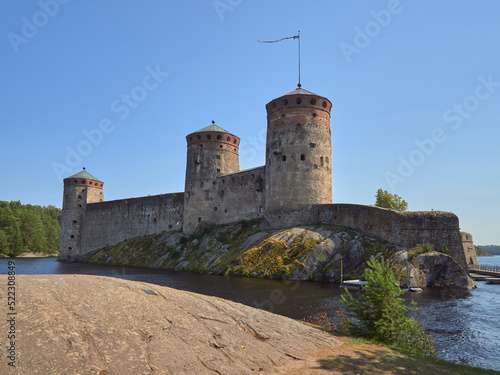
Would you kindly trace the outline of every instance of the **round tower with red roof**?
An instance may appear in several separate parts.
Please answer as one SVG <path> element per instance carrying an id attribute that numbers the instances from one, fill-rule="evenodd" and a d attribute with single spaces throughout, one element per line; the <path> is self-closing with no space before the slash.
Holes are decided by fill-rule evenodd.
<path id="1" fill-rule="evenodd" d="M 330 122 L 330 114 L 332 103 L 326 98 L 303 89 L 299 87 L 293 91 L 271 101 L 266 105 L 267 115 L 266 166 L 266 210 L 268 214 L 284 212 L 291 209 L 299 209 L 309 205 L 332 203 L 331 135 Z"/>
<path id="2" fill-rule="evenodd" d="M 59 259 L 68 261 L 77 260 L 80 254 L 80 244 L 84 215 L 87 204 L 103 201 L 103 182 L 94 177 L 83 168 L 81 172 L 64 179 L 64 187 L 60 238 Z"/>
<path id="3" fill-rule="evenodd" d="M 217 177 L 224 174 L 239 172 L 239 150 L 240 138 L 217 126 L 213 120 L 212 124 L 197 131 L 187 135 L 187 156 L 185 186 L 184 220 L 183 231 L 191 234 L 201 222 L 212 222 L 216 208 L 214 203 L 217 199 Z"/>

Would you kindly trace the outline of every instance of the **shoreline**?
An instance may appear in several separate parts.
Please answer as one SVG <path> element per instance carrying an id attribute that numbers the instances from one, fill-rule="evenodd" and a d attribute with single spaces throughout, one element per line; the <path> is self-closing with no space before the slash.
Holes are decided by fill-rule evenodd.
<path id="1" fill-rule="evenodd" d="M 29 258 L 58 258 L 60 254 L 54 254 L 36 253 L 26 252 L 28 253 L 23 253 L 14 257 L 3 254 L 0 254 L 0 259 L 10 259 Z"/>

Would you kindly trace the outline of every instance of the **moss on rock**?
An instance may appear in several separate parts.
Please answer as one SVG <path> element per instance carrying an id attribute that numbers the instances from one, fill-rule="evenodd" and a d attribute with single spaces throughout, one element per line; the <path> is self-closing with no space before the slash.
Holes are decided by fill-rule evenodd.
<path id="1" fill-rule="evenodd" d="M 340 282 L 341 261 L 343 263 L 344 279 L 362 277 L 366 262 L 372 256 L 383 256 L 387 259 L 401 251 L 401 247 L 370 237 L 365 237 L 352 229 L 324 224 L 291 228 L 271 232 L 259 221 L 253 220 L 206 229 L 199 233 L 186 236 L 179 232 L 161 234 L 131 239 L 103 249 L 84 259 L 88 263 L 122 266 L 133 266 L 186 271 L 198 273 L 233 275 L 238 276 Z M 404 273 L 403 266 L 395 266 L 395 273 Z"/>

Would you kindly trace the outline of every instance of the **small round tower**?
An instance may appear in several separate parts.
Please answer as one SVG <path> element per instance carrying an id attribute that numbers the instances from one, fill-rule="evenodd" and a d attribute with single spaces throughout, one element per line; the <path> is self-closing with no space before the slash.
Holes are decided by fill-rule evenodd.
<path id="1" fill-rule="evenodd" d="M 300 88 L 271 101 L 266 105 L 267 117 L 266 162 L 266 212 L 271 213 L 289 209 L 297 209 L 314 204 L 325 204 L 332 203 L 331 137 L 330 120 L 330 114 L 332 103 L 326 98 Z"/>
<path id="2" fill-rule="evenodd" d="M 61 229 L 59 253 L 59 259 L 69 261 L 78 260 L 80 255 L 81 237 L 85 210 L 88 203 L 102 202 L 104 198 L 103 195 L 103 182 L 99 180 L 87 172 L 84 168 L 81 172 L 64 179 L 64 185 L 63 202 L 61 220 Z"/>
<path id="3" fill-rule="evenodd" d="M 208 126 L 186 136 L 187 144 L 187 155 L 185 189 L 184 222 L 183 231 L 191 234 L 201 221 L 213 221 L 214 209 L 214 202 L 217 192 L 216 179 L 220 175 L 239 171 L 239 154 L 238 154 L 240 139 L 236 136 L 218 126 L 212 120 L 212 125 Z"/>

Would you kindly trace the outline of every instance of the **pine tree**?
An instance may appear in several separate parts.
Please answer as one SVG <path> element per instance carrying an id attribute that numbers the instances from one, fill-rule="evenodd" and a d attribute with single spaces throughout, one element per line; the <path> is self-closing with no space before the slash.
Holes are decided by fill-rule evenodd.
<path id="1" fill-rule="evenodd" d="M 22 205 L 19 201 L 13 202 L 0 201 L 0 253 L 12 256 L 16 256 L 25 251 L 52 253 L 57 251 L 59 246 L 59 239 L 61 210 L 53 206 L 44 207 L 29 205 Z"/>
<path id="2" fill-rule="evenodd" d="M 425 332 L 418 322 L 409 316 L 409 312 L 415 309 L 414 300 L 411 307 L 406 306 L 400 296 L 403 292 L 401 290 L 388 261 L 383 258 L 378 262 L 373 256 L 367 263 L 369 267 L 365 271 L 365 277 L 368 283 L 355 297 L 346 289 L 341 298 L 341 302 L 344 306 L 350 319 L 349 330 L 354 334 L 388 344 L 394 345 L 399 348 L 412 352 L 420 354 L 435 356 L 434 343 L 431 338 Z"/>

